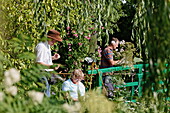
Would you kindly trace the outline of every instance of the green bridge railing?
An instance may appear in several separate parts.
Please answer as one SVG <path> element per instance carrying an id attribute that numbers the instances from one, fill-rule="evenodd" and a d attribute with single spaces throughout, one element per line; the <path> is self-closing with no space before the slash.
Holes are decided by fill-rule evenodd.
<path id="1" fill-rule="evenodd" d="M 137 64 L 130 67 L 128 66 L 122 66 L 107 68 L 101 69 L 89 70 L 88 69 L 87 74 L 93 74 L 91 75 L 96 74 L 97 76 L 96 75 L 97 79 L 97 82 L 96 80 L 97 84 L 96 84 L 101 90 L 102 88 L 103 81 L 102 78 L 103 73 L 114 72 L 128 70 L 132 70 L 132 69 L 134 70 L 135 68 L 135 75 L 133 76 L 137 76 L 137 80 L 135 81 L 124 83 L 126 84 L 115 86 L 120 88 L 123 87 L 132 87 L 131 90 L 131 95 L 130 100 L 133 101 L 133 97 L 135 93 L 135 87 L 137 87 L 138 91 L 138 96 L 141 97 L 142 95 L 142 85 L 144 82 L 143 80 L 142 82 L 143 75 L 143 71 L 141 70 L 145 67 L 143 66 L 147 67 L 150 65 L 148 64 Z M 114 77 L 114 74 L 113 75 Z"/>

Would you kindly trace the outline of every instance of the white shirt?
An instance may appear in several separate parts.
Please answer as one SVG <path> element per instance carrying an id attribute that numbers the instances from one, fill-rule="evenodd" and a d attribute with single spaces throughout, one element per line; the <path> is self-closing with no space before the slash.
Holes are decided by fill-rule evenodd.
<path id="1" fill-rule="evenodd" d="M 42 62 L 49 65 L 53 65 L 52 60 L 51 52 L 50 45 L 49 46 L 48 41 L 44 42 L 42 42 L 38 43 L 35 49 L 36 55 L 36 62 Z"/>
<path id="2" fill-rule="evenodd" d="M 74 84 L 71 80 L 72 79 L 69 79 L 63 83 L 62 86 L 62 90 L 65 91 L 69 91 L 70 92 L 70 96 L 74 99 L 78 99 L 78 91 L 80 95 L 80 96 L 84 96 L 85 94 L 85 86 L 82 84 L 84 83 L 78 82 L 78 84 Z"/>

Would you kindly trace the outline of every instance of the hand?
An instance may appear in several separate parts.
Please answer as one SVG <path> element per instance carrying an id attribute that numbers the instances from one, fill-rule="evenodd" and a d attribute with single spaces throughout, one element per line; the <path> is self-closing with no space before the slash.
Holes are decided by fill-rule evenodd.
<path id="1" fill-rule="evenodd" d="M 119 64 L 120 60 L 118 60 L 117 59 L 116 64 Z"/>
<path id="2" fill-rule="evenodd" d="M 60 57 L 60 55 L 56 53 L 55 53 L 53 57 L 52 55 L 52 59 L 55 60 L 59 59 Z"/>
<path id="3" fill-rule="evenodd" d="M 76 102 L 79 100 L 75 98 L 74 99 L 73 97 L 73 101 Z"/>
<path id="4" fill-rule="evenodd" d="M 59 66 L 60 68 L 60 63 L 59 65 L 58 63 L 56 67 L 54 67 L 54 70 L 58 70 Z"/>

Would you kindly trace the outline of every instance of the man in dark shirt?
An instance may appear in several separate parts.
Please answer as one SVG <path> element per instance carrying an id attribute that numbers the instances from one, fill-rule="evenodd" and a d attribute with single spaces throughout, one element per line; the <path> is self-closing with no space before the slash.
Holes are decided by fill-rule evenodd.
<path id="1" fill-rule="evenodd" d="M 113 37 L 111 41 L 110 41 L 108 46 L 102 51 L 101 61 L 101 65 L 100 68 L 107 68 L 112 67 L 118 63 L 119 61 L 120 60 L 114 61 L 116 60 L 113 60 L 114 55 L 113 57 L 113 49 L 116 49 L 117 48 L 119 44 L 119 40 L 118 39 Z M 106 94 L 107 97 L 112 98 L 114 97 L 114 89 L 111 76 L 106 75 L 109 73 L 103 73 L 103 84 L 104 82 L 103 90 Z"/>
<path id="2" fill-rule="evenodd" d="M 113 37 L 108 46 L 102 51 L 101 64 L 100 68 L 107 68 L 112 67 L 120 60 L 114 61 L 113 59 L 114 55 L 113 57 L 113 49 L 116 49 L 117 48 L 119 44 L 119 40 L 118 39 Z"/>

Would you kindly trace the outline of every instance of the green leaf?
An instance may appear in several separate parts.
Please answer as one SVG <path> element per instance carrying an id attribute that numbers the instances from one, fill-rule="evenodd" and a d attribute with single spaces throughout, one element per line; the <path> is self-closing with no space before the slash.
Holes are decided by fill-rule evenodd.
<path id="1" fill-rule="evenodd" d="M 35 59 L 36 57 L 34 53 L 28 52 L 24 52 L 20 54 L 17 56 L 19 59 L 29 59 L 27 60 L 31 59 Z"/>

